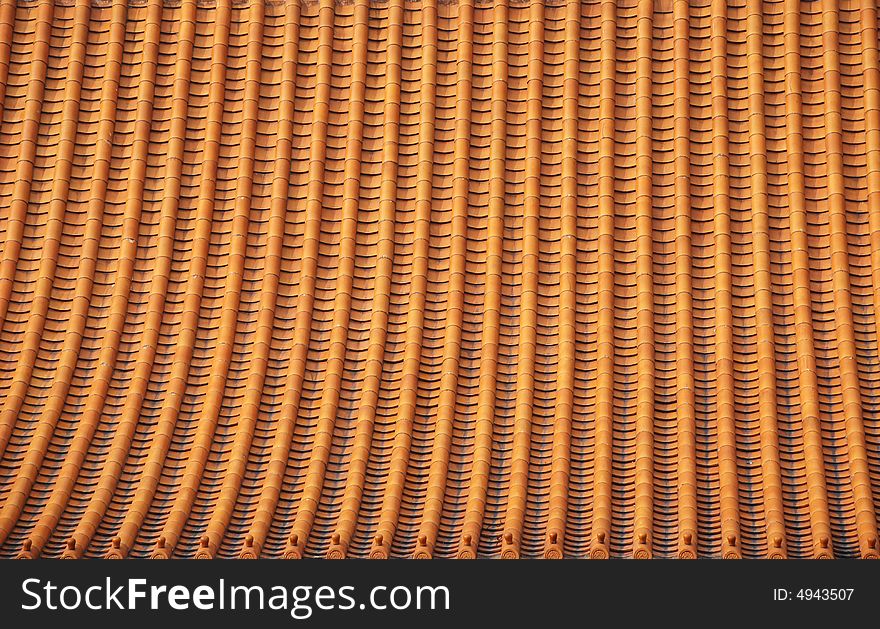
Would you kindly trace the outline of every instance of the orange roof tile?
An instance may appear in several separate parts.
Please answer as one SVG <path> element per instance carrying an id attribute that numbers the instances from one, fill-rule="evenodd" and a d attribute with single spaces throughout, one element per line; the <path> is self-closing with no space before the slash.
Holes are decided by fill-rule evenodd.
<path id="1" fill-rule="evenodd" d="M 192 1 L 0 0 L 0 556 L 97 557 L 877 557 L 880 490 L 880 63 L 877 7 L 873 0 L 387 0 Z"/>

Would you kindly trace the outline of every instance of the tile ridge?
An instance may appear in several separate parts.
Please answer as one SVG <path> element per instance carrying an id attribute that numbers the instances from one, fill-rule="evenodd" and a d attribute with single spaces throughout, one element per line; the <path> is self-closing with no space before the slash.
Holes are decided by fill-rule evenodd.
<path id="1" fill-rule="evenodd" d="M 215 556 L 227 530 L 241 490 L 260 410 L 270 353 L 280 279 L 292 149 L 294 106 L 300 12 L 299 3 L 292 3 L 292 11 L 286 16 L 282 66 L 281 91 L 278 110 L 278 128 L 275 145 L 274 163 L 265 261 L 261 281 L 261 297 L 256 331 L 242 406 L 235 437 L 217 503 L 201 539 L 196 558 L 210 558 Z M 256 558 L 258 551 L 253 544 L 253 537 L 246 537 L 244 547 L 239 551 L 242 558 Z M 260 10 L 259 26 L 251 25 L 250 29 L 257 29 L 260 34 L 259 39 L 249 32 L 249 41 L 262 40 L 264 12 Z M 253 105 L 258 107 L 258 94 Z"/>
<path id="2" fill-rule="evenodd" d="M 270 528 L 280 496 L 281 487 L 287 466 L 293 434 L 298 418 L 312 324 L 321 230 L 331 85 L 335 13 L 332 0 L 323 0 L 319 12 L 315 99 L 310 147 L 307 197 L 305 207 L 306 214 L 299 296 L 297 303 L 293 344 L 279 419 L 274 438 L 267 472 L 253 521 L 245 538 L 246 546 L 241 552 L 243 556 L 259 557 Z M 297 546 L 299 541 L 295 533 L 289 536 L 288 545 Z M 295 552 L 285 553 L 288 558 L 299 557 Z"/>
<path id="3" fill-rule="evenodd" d="M 599 99 L 599 142 L 598 183 L 599 187 L 598 250 L 598 355 L 595 412 L 595 455 L 593 533 L 589 554 L 592 559 L 609 558 L 612 517 L 612 468 L 614 368 L 615 364 L 615 297 L 614 293 L 615 207 L 614 189 L 615 181 L 615 98 L 616 24 L 617 0 L 603 0 L 601 4 L 601 25 Z"/>
<path id="4" fill-rule="evenodd" d="M 41 3 L 35 30 L 34 53 L 31 59 L 31 68 L 26 95 L 23 127 L 16 165 L 15 185 L 10 203 L 2 261 L 0 261 L 0 330 L 6 321 L 9 306 L 12 296 L 27 216 L 32 186 L 48 63 L 53 14 L 53 6 L 49 0 Z M 27 382 L 21 383 L 21 376 L 16 376 L 16 382 L 6 395 L 3 408 L 0 412 L 0 458 L 3 458 L 27 389 Z"/>
<path id="5" fill-rule="evenodd" d="M 436 0 L 426 0 L 422 15 L 422 46 L 421 99 L 415 213 L 413 268 L 410 287 L 403 369 L 396 422 L 396 432 L 377 531 L 370 550 L 370 558 L 383 559 L 388 558 L 400 515 L 400 507 L 412 445 L 413 427 L 418 399 L 418 379 L 421 362 L 430 247 L 431 208 L 433 197 L 433 170 L 436 99 L 438 34 Z"/>
<path id="6" fill-rule="evenodd" d="M 220 20 L 214 26 L 213 32 L 207 113 L 198 200 L 183 310 L 176 343 L 170 377 L 158 422 L 134 496 L 118 534 L 124 548 L 131 548 L 151 511 L 169 450 L 172 444 L 189 376 L 198 333 L 216 201 L 216 177 L 219 161 L 222 119 L 224 106 L 228 45 L 230 28 L 228 7 L 218 10 Z M 150 554 L 150 558 L 165 559 L 171 556 L 176 540 L 166 537 L 164 529 Z M 174 504 L 185 487 L 178 486 Z"/>
<path id="7" fill-rule="evenodd" d="M 878 14 L 876 4 L 870 0 L 862 0 L 860 4 L 861 48 L 864 80 L 865 120 L 866 130 L 865 134 L 867 169 L 867 203 L 869 210 L 869 221 L 871 236 L 871 249 L 873 292 L 873 303 L 875 311 L 875 329 L 880 343 L 880 319 L 876 315 L 880 310 L 880 59 L 878 59 Z M 867 540 L 867 546 L 879 552 L 877 536 Z"/>
<path id="8" fill-rule="evenodd" d="M 815 558 L 832 558 L 830 519 L 826 487 L 821 427 L 819 419 L 820 410 L 813 324 L 809 250 L 808 223 L 805 204 L 805 172 L 803 138 L 800 22 L 801 18 L 799 0 L 786 0 L 784 8 L 786 96 L 786 143 L 788 170 L 794 314 L 798 364 L 801 420 L 803 425 L 804 453 L 810 510 L 810 525 Z"/>
<path id="9" fill-rule="evenodd" d="M 0 117 L 3 113 L 8 87 L 8 81 L 11 58 L 14 28 L 16 19 L 16 7 L 15 0 L 2 0 L 0 3 Z"/>
<path id="10" fill-rule="evenodd" d="M 639 0 L 637 5 L 635 102 L 636 182 L 635 216 L 636 242 L 636 356 L 637 360 L 635 450 L 635 511 L 633 517 L 632 557 L 638 559 L 649 559 L 652 555 L 654 508 L 654 402 L 655 392 L 653 240 L 653 61 L 653 0 Z"/>
<path id="11" fill-rule="evenodd" d="M 763 497 L 767 531 L 768 558 L 783 558 L 787 557 L 778 438 L 778 423 L 776 403 L 777 384 L 776 377 L 769 225 L 767 161 L 763 62 L 763 23 L 762 0 L 748 0 L 746 11 L 747 32 L 746 41 L 749 96 L 749 136 L 752 227 L 756 329 L 757 335 L 757 365 L 759 393 L 760 431 Z"/>
<path id="12" fill-rule="evenodd" d="M 711 41 L 713 172 L 715 297 L 716 303 L 716 337 L 715 341 L 718 408 L 718 443 L 722 556 L 729 559 L 740 558 L 740 521 L 735 408 L 736 404 L 734 373 L 732 292 L 732 268 L 728 83 L 727 10 L 726 0 L 712 0 Z"/>
<path id="13" fill-rule="evenodd" d="M 0 440 L 0 459 L 5 453 L 5 449 L 29 390 L 43 335 L 57 271 L 57 262 L 66 220 L 75 143 L 80 111 L 80 99 L 88 34 L 88 5 L 81 0 L 77 5 L 72 32 L 67 73 L 64 83 L 64 93 L 57 153 L 55 157 L 52 172 L 53 179 L 46 226 L 41 246 L 39 268 L 13 381 L 0 414 L 0 424 L 4 428 Z M 13 486 L 0 512 L 0 542 L 5 541 L 21 514 L 50 444 L 59 413 L 48 403 L 44 408 L 17 473 Z M 69 363 L 58 363 L 58 370 L 65 368 L 68 385 L 72 370 Z M 51 393 L 57 395 L 61 386 L 66 394 L 66 385 L 52 385 Z"/>
<path id="14" fill-rule="evenodd" d="M 472 0 L 462 0 L 459 6 L 458 24 L 456 106 L 452 193 L 452 233 L 450 239 L 450 272 L 440 390 L 422 520 L 418 529 L 413 559 L 427 559 L 432 557 L 440 522 L 445 494 L 455 410 L 460 362 L 465 282 L 468 225 L 470 140 L 471 135 L 474 27 L 474 9 Z"/>
<path id="15" fill-rule="evenodd" d="M 239 325 L 239 314 L 247 248 L 247 238 L 250 225 L 255 159 L 257 118 L 259 113 L 260 79 L 262 68 L 263 4 L 258 1 L 252 4 L 249 13 L 241 139 L 237 164 L 236 188 L 226 276 L 217 341 L 207 385 L 207 389 L 183 476 L 160 537 L 165 539 L 165 556 L 171 556 L 178 545 L 204 477 L 205 468 L 211 451 L 226 390 L 228 375 Z M 231 7 L 227 5 L 221 7 L 220 25 L 215 28 L 215 37 L 222 35 L 223 59 L 226 64 L 230 35 Z M 202 538 L 196 555 L 200 558 L 209 558 L 209 539 Z M 225 104 L 225 84 L 222 98 Z"/>
<path id="16" fill-rule="evenodd" d="M 678 498 L 678 536 L 677 557 L 683 559 L 697 558 L 698 518 L 695 396 L 693 286 L 693 267 L 691 203 L 690 50 L 689 46 L 690 16 L 688 0 L 673 0 L 673 96 L 675 244 L 676 357 L 676 400 L 678 412 L 677 430 Z"/>
<path id="17" fill-rule="evenodd" d="M 824 113 L 828 187 L 828 199 L 834 314 L 848 451 L 850 480 L 855 502 L 855 516 L 861 557 L 878 558 L 877 527 L 867 456 L 853 322 L 853 312 L 849 274 L 847 223 L 843 158 L 839 37 L 839 8 L 837 0 L 822 0 L 824 90 Z"/>
<path id="18" fill-rule="evenodd" d="M 64 400 L 67 396 L 81 346 L 94 284 L 94 278 L 106 205 L 106 197 L 112 157 L 112 140 L 116 124 L 118 89 L 120 78 L 125 32 L 126 5 L 124 1 L 118 0 L 114 3 L 107 57 L 105 61 L 101 95 L 100 115 L 93 173 L 91 181 L 85 234 L 79 275 L 71 320 L 72 324 L 65 340 L 63 355 L 68 356 L 68 376 L 53 381 L 53 391 L 57 388 L 58 403 L 55 408 L 46 407 L 44 411 L 56 415 L 50 422 L 54 426 L 63 410 Z M 25 556 L 38 557 L 68 504 L 74 486 L 78 479 L 84 460 L 100 419 L 101 409 L 95 406 L 97 401 L 103 408 L 104 394 L 95 395 L 97 389 L 111 377 L 118 347 L 118 337 L 106 341 L 111 329 L 119 330 L 122 318 L 118 317 L 105 330 L 98 365 L 84 411 L 59 470 L 55 484 L 50 495 L 40 511 L 40 516 L 26 542 L 31 547 Z"/>
<path id="19" fill-rule="evenodd" d="M 131 161 L 129 171 L 121 247 L 107 334 L 112 335 L 113 341 L 105 341 L 108 361 L 102 370 L 105 380 L 100 380 L 96 377 L 82 421 L 100 421 L 116 360 L 127 313 L 138 245 L 138 238 L 149 149 L 162 8 L 160 0 L 152 0 L 146 20 L 144 56 L 138 90 L 138 105 Z M 119 473 L 124 465 L 136 420 L 130 420 L 123 429 L 117 429 L 100 477 L 82 518 L 68 541 L 63 557 L 74 558 L 81 556 L 88 547 L 113 496 Z M 146 360 L 147 349 L 141 349 L 141 378 L 147 378 L 152 368 L 152 359 Z M 159 298 L 164 298 L 164 288 L 157 287 L 152 291 Z M 161 317 L 161 311 L 154 316 Z"/>
<path id="20" fill-rule="evenodd" d="M 128 457 L 153 367 L 164 311 L 167 288 L 170 276 L 176 226 L 179 209 L 179 197 L 184 149 L 195 24 L 195 3 L 188 1 L 186 19 L 182 19 L 175 68 L 174 94 L 172 102 L 172 117 L 165 177 L 165 194 L 162 202 L 159 239 L 143 336 L 132 383 L 128 391 L 113 443 L 99 485 L 99 490 L 94 493 L 90 509 L 99 510 L 98 521 L 103 517 L 117 485 L 119 476 Z M 105 558 L 125 558 L 139 527 L 139 520 L 147 514 L 128 515 L 135 507 L 143 507 L 143 500 L 136 501 L 137 493 L 127 507 L 123 531 L 114 537 Z M 111 495 L 105 500 L 100 500 L 102 486 Z M 141 472 L 141 479 L 147 471 L 146 462 Z M 153 469 L 159 463 L 153 456 Z"/>
<path id="21" fill-rule="evenodd" d="M 314 523 L 326 478 L 326 470 L 332 445 L 344 370 L 351 310 L 356 250 L 356 239 L 359 216 L 361 164 L 364 133 L 368 19 L 368 0 L 357 0 L 355 7 L 351 81 L 345 159 L 339 260 L 333 318 L 326 369 L 324 376 L 318 421 L 302 492 L 285 553 L 290 558 L 302 556 Z"/>
<path id="22" fill-rule="evenodd" d="M 538 319 L 538 298 L 540 265 L 541 171 L 543 136 L 544 50 L 544 0 L 531 0 L 528 20 L 529 24 L 525 166 L 521 305 L 520 309 L 513 447 L 507 506 L 502 531 L 501 558 L 516 559 L 520 557 L 520 549 L 529 485 Z"/>
<path id="23" fill-rule="evenodd" d="M 493 11 L 491 135 L 490 141 L 488 219 L 485 287 L 479 368 L 479 388 L 475 432 L 475 446 L 462 531 L 457 553 L 459 559 L 475 558 L 479 544 L 491 463 L 498 364 L 503 261 L 505 203 L 506 121 L 508 74 L 508 0 L 496 0 Z"/>
<path id="24" fill-rule="evenodd" d="M 326 557 L 333 559 L 345 558 L 351 539 L 355 532 L 370 460 L 373 431 L 381 392 L 382 377 L 385 366 L 385 349 L 390 308 L 395 248 L 396 208 L 398 197 L 398 168 L 400 135 L 403 27 L 403 0 L 390 0 L 385 71 L 382 166 L 378 215 L 378 241 L 375 266 L 375 284 L 367 353 L 357 420 L 338 519 Z"/>
<path id="25" fill-rule="evenodd" d="M 564 544 L 568 507 L 568 487 L 570 479 L 571 435 L 574 411 L 574 391 L 576 363 L 577 317 L 578 171 L 580 38 L 581 0 L 567 0 L 565 17 L 565 36 L 563 70 L 563 122 L 561 192 L 561 245 L 559 313 L 559 356 L 557 398 L 555 407 L 549 497 L 549 509 L 544 557 L 562 559 L 564 552 Z"/>

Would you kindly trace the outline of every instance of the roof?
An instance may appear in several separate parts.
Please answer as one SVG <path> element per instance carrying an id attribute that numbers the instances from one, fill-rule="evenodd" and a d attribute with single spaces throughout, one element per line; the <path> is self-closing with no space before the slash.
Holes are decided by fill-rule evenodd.
<path id="1" fill-rule="evenodd" d="M 876 557 L 880 467 L 880 368 L 876 311 L 880 303 L 880 77 L 876 6 L 872 0 L 651 0 L 262 2 L 0 1 L 0 557 Z"/>

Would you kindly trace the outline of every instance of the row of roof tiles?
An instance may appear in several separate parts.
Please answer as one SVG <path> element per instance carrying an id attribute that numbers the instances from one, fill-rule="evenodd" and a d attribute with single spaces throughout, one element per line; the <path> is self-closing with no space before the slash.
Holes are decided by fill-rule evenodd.
<path id="1" fill-rule="evenodd" d="M 880 464 L 880 380 L 876 307 L 880 301 L 880 78 L 875 1 L 613 0 L 524 5 L 418 2 L 171 4 L 2 2 L 0 6 L 0 241 L 0 555 L 27 557 L 573 556 L 876 557 Z"/>

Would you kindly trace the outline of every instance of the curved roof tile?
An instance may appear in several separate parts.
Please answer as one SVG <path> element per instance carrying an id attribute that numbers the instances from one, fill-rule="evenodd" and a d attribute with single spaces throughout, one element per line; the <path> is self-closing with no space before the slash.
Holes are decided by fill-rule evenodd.
<path id="1" fill-rule="evenodd" d="M 0 0 L 0 557 L 38 557 L 878 557 L 877 503 L 880 498 L 880 383 L 877 309 L 880 305 L 880 65 L 876 3 L 870 0 L 466 0 L 106 1 Z"/>

